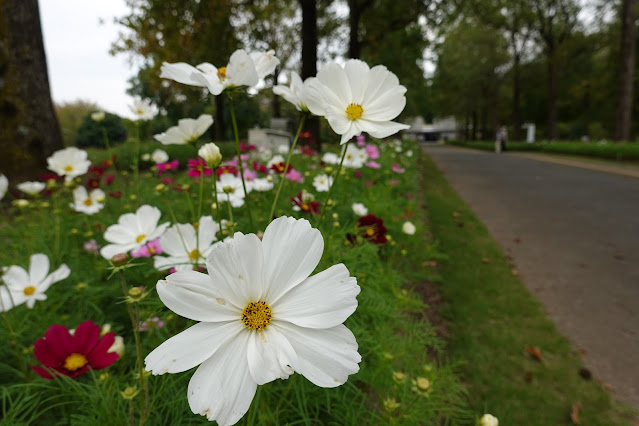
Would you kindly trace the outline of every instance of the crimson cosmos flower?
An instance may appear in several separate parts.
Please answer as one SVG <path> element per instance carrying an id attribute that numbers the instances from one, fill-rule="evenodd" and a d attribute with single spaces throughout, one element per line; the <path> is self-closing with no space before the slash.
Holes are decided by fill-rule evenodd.
<path id="1" fill-rule="evenodd" d="M 377 217 L 373 214 L 369 214 L 359 218 L 358 223 L 359 232 L 362 237 L 376 244 L 384 244 L 388 241 L 385 236 L 387 232 L 387 228 L 383 225 L 383 219 Z"/>
<path id="2" fill-rule="evenodd" d="M 68 329 L 61 325 L 52 325 L 46 332 L 44 337 L 34 342 L 34 354 L 36 358 L 44 367 L 36 366 L 30 366 L 39 376 L 50 380 L 56 378 L 56 373 L 74 378 L 87 372 L 89 368 L 97 370 L 106 368 L 116 361 L 119 357 L 118 353 L 108 351 L 114 343 L 115 337 L 114 333 L 107 333 L 100 339 L 101 328 L 89 320 L 80 324 L 72 335 Z"/>
<path id="3" fill-rule="evenodd" d="M 291 198 L 295 210 L 302 211 L 311 215 L 317 214 L 321 214 L 320 207 L 320 202 L 314 201 L 312 197 L 310 198 L 306 197 L 304 192 L 300 192 L 296 197 Z"/>
<path id="4" fill-rule="evenodd" d="M 213 174 L 213 169 L 207 167 L 206 161 L 201 158 L 196 159 L 188 159 L 188 170 L 187 175 L 190 177 L 199 177 L 203 174 L 208 177 Z"/>

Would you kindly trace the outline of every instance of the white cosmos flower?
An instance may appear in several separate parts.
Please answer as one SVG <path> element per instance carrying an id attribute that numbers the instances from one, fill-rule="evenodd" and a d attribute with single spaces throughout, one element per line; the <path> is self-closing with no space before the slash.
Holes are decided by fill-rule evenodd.
<path id="1" fill-rule="evenodd" d="M 340 158 L 336 153 L 328 152 L 322 156 L 322 161 L 327 164 L 337 165 L 340 161 Z"/>
<path id="2" fill-rule="evenodd" d="M 207 114 L 203 114 L 197 119 L 182 119 L 178 120 L 178 126 L 171 127 L 165 132 L 153 136 L 155 139 L 165 145 L 174 144 L 186 144 L 196 142 L 200 136 L 204 134 L 213 123 L 213 117 Z"/>
<path id="3" fill-rule="evenodd" d="M 129 106 L 130 111 L 133 113 L 137 120 L 150 120 L 154 117 L 156 113 L 155 109 L 149 101 L 144 99 L 134 99 L 133 104 Z"/>
<path id="4" fill-rule="evenodd" d="M 403 223 L 402 228 L 402 232 L 408 235 L 414 235 L 416 231 L 416 227 L 412 222 L 408 221 L 407 221 Z"/>
<path id="5" fill-rule="evenodd" d="M 70 147 L 55 152 L 47 159 L 48 169 L 54 172 L 60 176 L 64 176 L 66 181 L 70 181 L 76 177 L 83 175 L 87 172 L 91 163 L 88 159 L 87 152 L 74 147 Z"/>
<path id="6" fill-rule="evenodd" d="M 104 239 L 112 244 L 105 245 L 99 252 L 105 259 L 111 259 L 115 254 L 122 253 L 127 253 L 133 250 L 136 250 L 149 241 L 161 236 L 169 225 L 169 221 L 159 225 L 158 224 L 161 214 L 158 208 L 147 205 L 143 205 L 134 213 L 127 213 L 120 216 L 117 224 L 112 225 L 107 228 L 104 234 Z"/>
<path id="7" fill-rule="evenodd" d="M 360 148 L 353 144 L 349 144 L 346 149 L 346 152 L 343 164 L 344 167 L 349 168 L 362 168 L 368 159 L 368 155 L 366 152 L 365 148 Z"/>
<path id="8" fill-rule="evenodd" d="M 237 50 L 231 55 L 228 65 L 218 68 L 209 63 L 203 63 L 195 67 L 185 63 L 162 63 L 160 78 L 168 78 L 184 84 L 208 88 L 211 94 L 218 95 L 227 89 L 243 86 L 254 86 L 258 83 L 259 77 L 253 59 L 243 50 Z"/>
<path id="9" fill-rule="evenodd" d="M 70 205 L 75 211 L 91 215 L 103 209 L 106 195 L 101 189 L 97 188 L 88 193 L 86 188 L 83 186 L 79 186 L 74 189 L 73 193 L 74 203 L 70 204 Z"/>
<path id="10" fill-rule="evenodd" d="M 333 178 L 325 174 L 318 174 L 313 180 L 313 185 L 318 192 L 327 192 L 332 185 L 333 181 Z"/>
<path id="11" fill-rule="evenodd" d="M 285 163 L 285 160 L 283 156 L 279 154 L 276 154 L 267 162 L 266 167 L 270 169 L 273 165 L 277 165 L 281 163 Z"/>
<path id="12" fill-rule="evenodd" d="M 391 121 L 399 115 L 405 107 L 406 101 L 405 94 L 406 88 L 399 84 L 398 78 L 384 66 L 380 65 L 370 68 L 365 62 L 355 59 L 349 59 L 343 67 L 335 62 L 330 63 L 318 72 L 317 80 L 322 86 L 322 90 L 317 92 L 322 99 L 316 99 L 315 103 L 325 102 L 325 116 L 333 131 L 341 135 L 341 144 L 345 143 L 353 137 L 365 132 L 374 137 L 381 138 L 392 135 L 409 126 Z"/>
<path id="13" fill-rule="evenodd" d="M 177 270 L 186 270 L 193 269 L 193 265 L 202 265 L 212 249 L 214 244 L 217 240 L 216 234 L 220 229 L 219 224 L 213 221 L 212 216 L 205 216 L 200 218 L 197 229 L 197 235 L 195 228 L 192 224 L 176 224 L 167 229 L 160 239 L 160 244 L 163 253 L 169 256 L 154 256 L 154 267 L 159 270 L 166 270 L 173 267 Z"/>
<path id="14" fill-rule="evenodd" d="M 169 161 L 169 156 L 167 152 L 163 150 L 159 149 L 157 149 L 153 151 L 153 152 L 149 157 L 150 160 L 157 164 L 160 163 L 164 163 Z"/>
<path id="15" fill-rule="evenodd" d="M 287 101 L 295 106 L 299 111 L 310 112 L 319 116 L 323 116 L 325 111 L 325 107 L 322 101 L 322 96 L 320 92 L 322 89 L 313 76 L 303 81 L 297 73 L 293 71 L 291 74 L 290 86 L 280 85 L 273 86 L 273 93 L 282 97 Z"/>
<path id="16" fill-rule="evenodd" d="M 366 216 L 368 213 L 368 209 L 361 203 L 353 203 L 352 206 L 353 212 L 358 216 L 363 217 L 361 216 Z"/>
<path id="17" fill-rule="evenodd" d="M 104 121 L 106 116 L 104 111 L 96 111 L 90 114 L 91 119 L 96 122 L 100 122 Z"/>
<path id="18" fill-rule="evenodd" d="M 480 426 L 498 426 L 499 422 L 497 418 L 494 416 L 490 414 L 484 414 L 480 420 Z"/>
<path id="19" fill-rule="evenodd" d="M 260 192 L 264 192 L 269 191 L 273 189 L 274 185 L 273 181 L 266 178 L 256 178 L 249 182 L 247 182 L 247 185 L 251 184 L 250 185 L 253 190 Z"/>
<path id="20" fill-rule="evenodd" d="M 238 177 L 229 173 L 223 173 L 216 183 L 218 202 L 230 202 L 231 206 L 235 208 L 243 206 L 245 201 L 244 200 L 246 195 L 244 191 L 241 178 Z M 247 184 L 246 190 L 250 193 L 251 186 Z"/>
<path id="21" fill-rule="evenodd" d="M 342 263 L 309 277 L 318 264 L 323 252 L 323 240 L 319 231 L 311 227 L 308 221 L 281 216 L 267 227 L 261 240 L 254 234 L 236 233 L 232 239 L 216 245 L 207 259 L 208 274 L 191 271 L 177 272 L 157 282 L 157 291 L 164 304 L 178 315 L 200 322 L 163 343 L 145 358 L 145 369 L 155 374 L 183 372 L 199 365 L 189 383 L 187 396 L 191 410 L 225 426 L 236 423 L 248 410 L 258 386 L 279 378 L 286 379 L 296 371 L 319 387 L 336 387 L 346 382 L 348 376 L 357 372 L 361 360 L 354 334 L 342 323 L 356 310 L 359 285 Z"/>
<path id="22" fill-rule="evenodd" d="M 274 50 L 270 50 L 266 52 L 261 52 L 257 51 L 250 54 L 250 58 L 252 59 L 259 79 L 262 79 L 274 72 L 275 68 L 280 64 L 280 60 L 275 56 Z"/>
<path id="23" fill-rule="evenodd" d="M 41 192 L 46 186 L 46 184 L 42 182 L 32 181 L 23 182 L 15 186 L 19 189 L 19 190 L 29 195 L 34 196 Z"/>
<path id="24" fill-rule="evenodd" d="M 5 269 L 2 278 L 6 286 L 6 290 L 0 294 L 0 311 L 6 311 L 25 302 L 28 308 L 33 308 L 36 301 L 42 301 L 47 299 L 46 292 L 51 285 L 66 278 L 70 275 L 70 270 L 66 264 L 63 264 L 49 275 L 50 262 L 48 257 L 44 254 L 33 254 L 30 258 L 30 264 L 28 273 L 23 267 L 15 265 L 9 267 Z"/>
<path id="25" fill-rule="evenodd" d="M 211 142 L 204 145 L 198 150 L 198 155 L 203 158 L 209 167 L 218 167 L 222 160 L 222 156 L 219 148 L 216 144 Z"/>
<path id="26" fill-rule="evenodd" d="M 1 201 L 4 197 L 8 189 L 8 181 L 7 177 L 3 174 L 0 173 L 0 199 Z"/>

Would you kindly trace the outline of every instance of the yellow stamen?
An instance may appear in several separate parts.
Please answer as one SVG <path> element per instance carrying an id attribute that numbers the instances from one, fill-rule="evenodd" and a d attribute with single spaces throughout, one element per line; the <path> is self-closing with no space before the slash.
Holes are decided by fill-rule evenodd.
<path id="1" fill-rule="evenodd" d="M 189 258 L 193 260 L 195 260 L 199 258 L 200 257 L 200 253 L 198 249 L 193 249 L 189 254 Z"/>
<path id="2" fill-rule="evenodd" d="M 375 232 L 373 228 L 370 228 L 366 229 L 366 233 L 368 236 L 372 236 L 376 233 Z"/>
<path id="3" fill-rule="evenodd" d="M 141 234 L 136 238 L 136 242 L 138 243 L 142 241 L 146 236 L 145 234 Z"/>
<path id="4" fill-rule="evenodd" d="M 307 211 L 308 211 L 310 207 L 309 206 L 307 203 L 302 203 L 301 206 L 302 210 Z"/>
<path id="5" fill-rule="evenodd" d="M 223 189 L 224 192 L 228 194 L 236 192 L 235 191 L 235 189 L 233 187 L 229 186 L 224 186 Z"/>
<path id="6" fill-rule="evenodd" d="M 35 291 L 35 287 L 33 286 L 29 286 L 25 288 L 24 289 L 23 291 L 26 296 L 28 296 L 32 295 Z"/>
<path id="7" fill-rule="evenodd" d="M 144 113 L 144 111 L 140 109 L 139 109 L 136 111 L 138 115 L 143 115 Z"/>
<path id="8" fill-rule="evenodd" d="M 266 301 L 259 301 L 257 302 L 249 302 L 243 311 L 241 319 L 245 326 L 251 330 L 260 331 L 265 329 L 271 321 L 272 317 L 272 312 L 270 307 Z"/>
<path id="9" fill-rule="evenodd" d="M 361 105 L 351 103 L 346 109 L 346 113 L 347 117 L 351 120 L 355 120 L 361 118 L 363 114 L 363 109 Z"/>
<path id="10" fill-rule="evenodd" d="M 222 80 L 226 78 L 226 67 L 219 67 L 217 73 L 219 79 Z"/>
<path id="11" fill-rule="evenodd" d="M 85 355 L 77 353 L 73 353 L 66 358 L 64 364 L 64 368 L 69 371 L 75 371 L 85 366 L 88 362 L 88 361 Z"/>
<path id="12" fill-rule="evenodd" d="M 88 199 L 85 199 L 83 203 L 87 206 L 91 206 L 93 203 L 91 199 L 90 198 L 86 198 Z"/>
<path id="13" fill-rule="evenodd" d="M 73 167 L 69 165 L 68 165 L 64 167 L 64 171 L 66 172 L 70 172 L 73 171 Z"/>

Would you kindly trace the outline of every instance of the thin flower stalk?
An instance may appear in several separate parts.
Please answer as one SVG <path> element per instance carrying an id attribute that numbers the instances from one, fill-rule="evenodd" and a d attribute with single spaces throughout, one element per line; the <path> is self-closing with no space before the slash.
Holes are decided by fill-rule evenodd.
<path id="1" fill-rule="evenodd" d="M 8 309 L 4 306 L 4 302 L 2 301 L 2 297 L 0 297 L 0 308 L 2 308 L 2 316 L 10 336 L 11 343 L 13 347 L 17 361 L 18 359 L 20 370 L 25 378 L 27 377 L 27 371 L 24 359 L 25 358 L 20 351 L 17 338 L 17 334 L 10 321 L 9 316 Z M 15 306 L 13 299 L 11 295 L 11 292 L 7 291 L 12 306 Z"/>
<path id="2" fill-rule="evenodd" d="M 216 209 L 217 222 L 221 227 L 221 216 L 217 193 L 217 167 L 213 167 L 213 191 L 214 201 Z"/>
<path id="3" fill-rule="evenodd" d="M 136 187 L 136 191 L 135 193 L 136 197 L 139 197 L 139 167 L 140 145 L 140 137 L 139 120 L 135 122 L 136 133 L 135 146 L 135 154 L 133 159 L 134 165 L 134 179 Z"/>
<path id="4" fill-rule="evenodd" d="M 254 230 L 252 214 L 249 202 L 248 192 L 246 187 L 244 175 L 243 160 L 242 162 L 239 140 L 239 134 L 236 119 L 232 97 L 228 96 L 229 103 L 230 107 L 230 112 L 233 129 L 234 133 L 236 149 L 237 154 L 240 173 L 242 184 L 245 196 L 245 205 L 246 209 L 249 219 L 250 231 Z"/>
<path id="5" fill-rule="evenodd" d="M 286 174 L 288 170 L 293 153 L 295 149 L 302 129 L 307 115 L 303 115 L 300 122 L 297 132 L 292 145 L 289 151 L 286 161 L 284 170 Z M 273 217 L 283 184 L 285 180 L 283 176 L 280 180 L 276 194 L 268 217 L 266 222 L 269 223 L 273 220 Z"/>
<path id="6" fill-rule="evenodd" d="M 102 132 L 105 145 L 105 146 L 107 150 L 109 160 L 112 161 L 113 158 L 110 144 L 107 132 L 105 127 L 102 123 L 101 128 Z M 115 164 L 115 161 L 113 161 L 113 167 L 117 172 L 117 168 Z"/>
<path id="7" fill-rule="evenodd" d="M 140 418 L 139 425 L 142 426 L 145 424 L 149 409 L 149 392 L 146 383 L 145 372 L 139 333 L 139 305 L 137 301 L 133 303 L 135 306 L 135 310 L 131 307 L 131 303 L 126 303 L 128 315 L 131 321 L 135 341 L 139 379 L 139 386 L 144 396 L 140 400 Z M 124 270 L 120 270 L 120 279 L 123 293 L 125 298 L 129 296 Z"/>
<path id="8" fill-rule="evenodd" d="M 350 141 L 343 146 L 340 162 L 336 171 L 333 178 L 333 182 L 329 189 L 326 200 L 322 209 L 320 213 L 320 216 L 316 224 L 316 228 L 319 228 L 327 208 L 333 188 L 336 186 L 336 182 L 342 168 L 342 167 Z"/>

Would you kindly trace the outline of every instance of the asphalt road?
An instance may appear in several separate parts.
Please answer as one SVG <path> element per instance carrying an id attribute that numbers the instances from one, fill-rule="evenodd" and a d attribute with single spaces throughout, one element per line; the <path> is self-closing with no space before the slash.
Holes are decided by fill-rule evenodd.
<path id="1" fill-rule="evenodd" d="M 506 153 L 499 154 L 428 144 L 423 146 L 455 189 L 485 224 L 495 239 L 512 258 L 525 284 L 542 303 L 562 333 L 572 341 L 576 348 L 583 350 L 585 363 L 597 379 L 608 385 L 618 398 L 639 408 L 639 179 L 520 157 Z"/>

